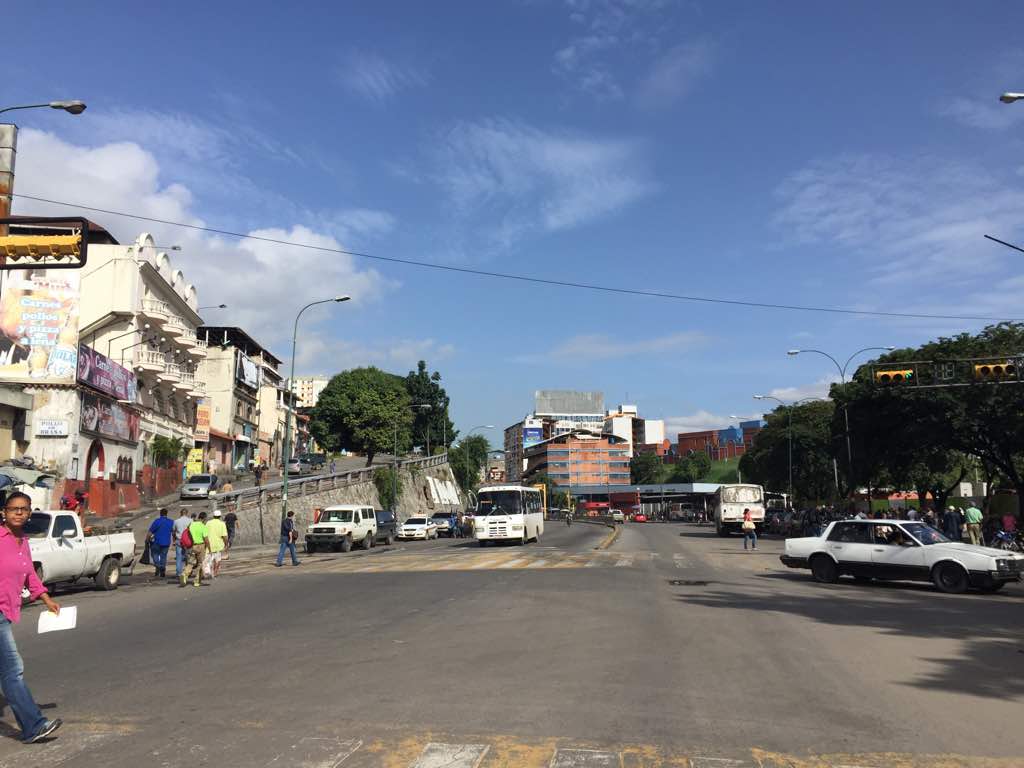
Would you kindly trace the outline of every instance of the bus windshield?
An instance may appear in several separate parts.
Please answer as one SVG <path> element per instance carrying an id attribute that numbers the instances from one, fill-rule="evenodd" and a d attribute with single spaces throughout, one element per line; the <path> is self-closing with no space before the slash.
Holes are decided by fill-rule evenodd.
<path id="1" fill-rule="evenodd" d="M 478 507 L 477 514 L 481 516 L 498 515 L 509 515 L 522 514 L 522 506 L 521 493 L 517 491 L 491 491 L 487 492 L 480 492 L 478 496 Z"/>
<path id="2" fill-rule="evenodd" d="M 761 489 L 757 486 L 723 486 L 721 489 L 722 497 L 722 501 L 728 503 L 759 503 L 762 499 Z"/>

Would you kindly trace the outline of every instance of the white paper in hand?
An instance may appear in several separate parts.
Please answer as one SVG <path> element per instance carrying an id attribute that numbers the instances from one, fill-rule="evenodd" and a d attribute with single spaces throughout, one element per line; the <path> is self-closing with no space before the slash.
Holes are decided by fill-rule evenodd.
<path id="1" fill-rule="evenodd" d="M 46 609 L 40 613 L 38 624 L 38 633 L 43 633 L 57 631 L 75 629 L 77 621 L 77 606 L 62 606 L 59 614 L 54 614 Z"/>

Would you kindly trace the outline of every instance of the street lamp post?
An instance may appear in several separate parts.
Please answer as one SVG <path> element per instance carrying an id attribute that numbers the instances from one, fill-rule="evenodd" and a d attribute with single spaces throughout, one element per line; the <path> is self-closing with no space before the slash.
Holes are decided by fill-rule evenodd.
<path id="1" fill-rule="evenodd" d="M 789 356 L 794 356 L 804 353 L 813 353 L 821 355 L 832 361 L 839 372 L 842 384 L 845 390 L 847 368 L 853 359 L 864 352 L 871 351 L 893 351 L 895 346 L 874 346 L 861 349 L 851 354 L 844 364 L 840 364 L 836 358 L 824 351 L 813 349 L 794 349 L 786 351 Z M 854 483 L 852 459 L 852 453 L 848 415 L 848 409 L 845 401 L 843 407 L 846 450 L 847 449 L 849 489 L 852 493 Z"/>
<path id="2" fill-rule="evenodd" d="M 788 453 L 788 489 L 789 501 L 792 506 L 793 500 L 793 455 L 792 450 L 793 446 L 792 441 L 792 408 L 801 403 L 819 400 L 822 398 L 809 397 L 800 399 L 788 404 L 776 397 L 769 395 L 764 395 L 754 394 L 753 398 L 759 400 L 769 399 L 777 402 L 785 408 L 787 413 L 787 431 Z"/>
<path id="3" fill-rule="evenodd" d="M 282 490 L 282 507 L 281 518 L 282 522 L 287 518 L 288 496 L 288 465 L 291 449 L 291 416 L 295 403 L 294 396 L 286 409 L 286 418 L 283 449 L 282 454 L 283 467 Z M 297 340 L 297 330 L 300 317 L 308 308 L 321 304 L 335 302 L 339 303 L 351 300 L 349 295 L 340 295 L 333 298 L 311 302 L 300 309 L 295 318 L 293 329 L 293 340 L 288 387 L 289 394 L 293 394 Z"/>

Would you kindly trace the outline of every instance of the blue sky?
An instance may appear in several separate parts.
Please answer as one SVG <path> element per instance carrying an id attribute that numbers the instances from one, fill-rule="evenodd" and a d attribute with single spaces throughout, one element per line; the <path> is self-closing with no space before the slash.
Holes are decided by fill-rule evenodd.
<path id="1" fill-rule="evenodd" d="M 981 237 L 1024 241 L 1024 104 L 998 104 L 999 92 L 1024 89 L 1024 51 L 1008 31 L 1024 27 L 1020 3 L 698 3 L 663 0 L 524 1 L 500 3 L 302 3 L 99 3 L 86 15 L 74 4 L 18 4 L 5 12 L 8 39 L 2 105 L 80 97 L 90 108 L 78 118 L 47 110 L 22 113 L 16 191 L 72 202 L 399 258 L 690 295 L 873 310 L 1021 318 L 1022 257 Z M 328 373 L 368 362 L 402 374 L 422 358 L 443 374 L 458 426 L 508 425 L 528 411 L 536 388 L 600 389 L 609 403 L 633 402 L 674 431 L 717 426 L 758 412 L 753 392 L 793 398 L 826 391 L 832 364 L 814 356 L 786 357 L 788 347 L 816 347 L 841 356 L 870 345 L 908 345 L 984 324 L 970 321 L 893 319 L 756 309 L 594 293 L 475 277 L 233 240 L 95 213 L 125 243 L 144 230 L 184 249 L 174 256 L 207 304 L 230 304 L 210 322 L 242 325 L 282 357 L 287 357 L 291 316 L 305 302 L 345 291 L 354 301 L 305 316 L 297 361 L 305 373 Z M 53 213 L 50 206 L 18 200 L 15 212 Z"/>

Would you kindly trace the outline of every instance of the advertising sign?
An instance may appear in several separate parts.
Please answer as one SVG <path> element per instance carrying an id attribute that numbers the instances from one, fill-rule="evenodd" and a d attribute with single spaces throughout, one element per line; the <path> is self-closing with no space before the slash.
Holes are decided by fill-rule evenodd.
<path id="1" fill-rule="evenodd" d="M 200 442 L 208 442 L 210 435 L 211 406 L 201 402 L 196 409 L 196 419 L 194 433 L 194 440 Z"/>
<path id="2" fill-rule="evenodd" d="M 62 419 L 36 419 L 36 437 L 66 437 L 69 433 L 69 421 Z"/>
<path id="3" fill-rule="evenodd" d="M 531 427 L 523 429 L 523 448 L 529 447 L 543 440 L 543 427 Z"/>
<path id="4" fill-rule="evenodd" d="M 244 384 L 255 389 L 259 387 L 259 369 L 254 361 L 239 352 L 236 370 L 236 375 L 238 380 Z"/>
<path id="5" fill-rule="evenodd" d="M 79 295 L 79 272 L 72 270 L 12 270 L 7 274 L 0 300 L 0 378 L 9 381 L 74 384 L 77 365 Z"/>
<path id="6" fill-rule="evenodd" d="M 139 415 L 118 403 L 101 397 L 82 392 L 81 431 L 85 433 L 92 433 L 104 437 L 127 442 L 137 442 L 139 435 Z"/>
<path id="7" fill-rule="evenodd" d="M 77 374 L 78 381 L 110 396 L 116 399 L 134 402 L 136 398 L 136 379 L 132 372 L 99 352 L 83 344 L 79 344 Z"/>
<path id="8" fill-rule="evenodd" d="M 190 476 L 203 473 L 203 448 L 194 448 L 190 450 L 187 458 L 186 467 L 187 474 Z"/>

